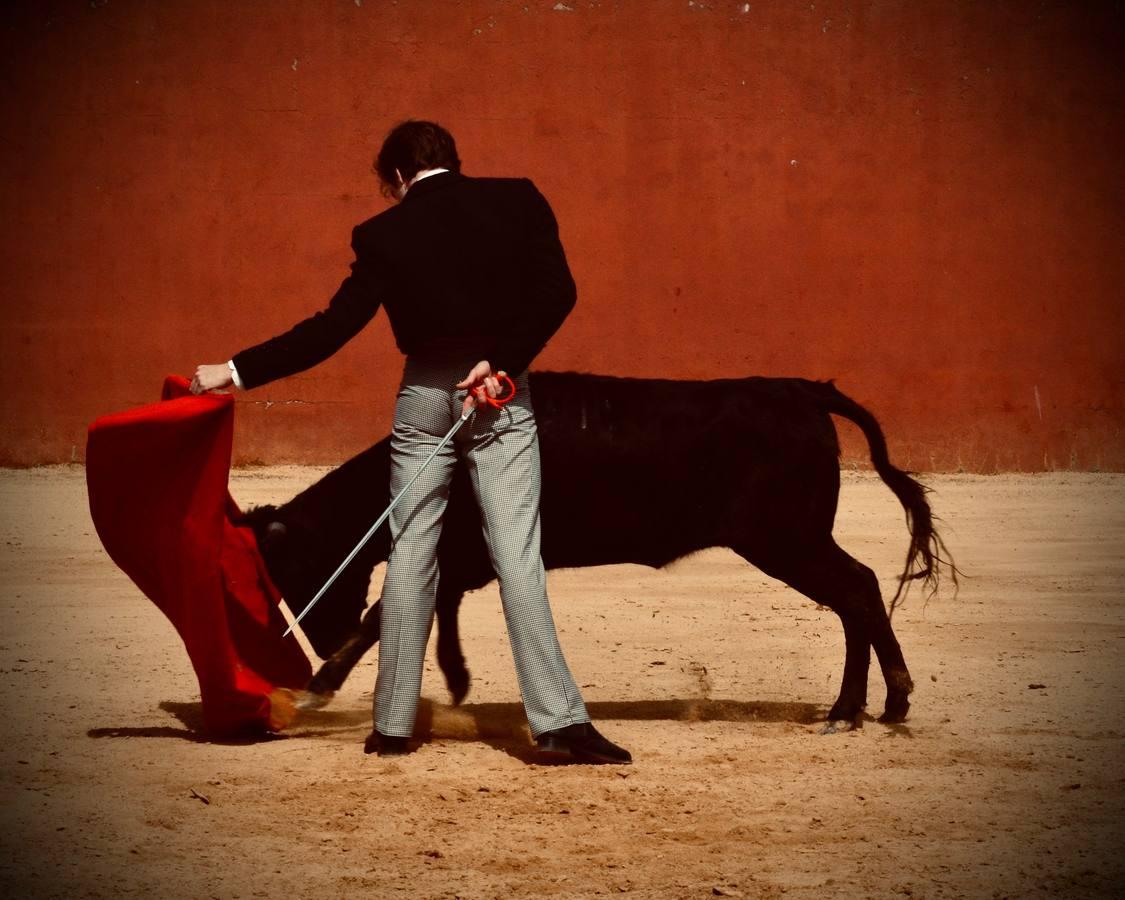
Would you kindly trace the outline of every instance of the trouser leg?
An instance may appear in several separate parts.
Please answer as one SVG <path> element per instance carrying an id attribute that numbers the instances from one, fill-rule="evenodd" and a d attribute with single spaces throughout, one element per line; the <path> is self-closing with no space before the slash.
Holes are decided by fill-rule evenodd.
<path id="1" fill-rule="evenodd" d="M 423 662 L 433 616 L 438 576 L 436 551 L 456 457 L 452 442 L 433 460 L 392 513 L 389 520 L 392 542 L 382 593 L 381 635 L 374 705 L 375 728 L 388 736 L 409 736 L 413 732 L 422 677 Z M 416 383 L 405 378 L 397 400 L 391 442 L 390 495 L 394 498 L 417 472 L 455 420 L 450 415 L 450 384 Z"/>
<path id="2" fill-rule="evenodd" d="M 497 577 L 519 685 L 532 735 L 590 720 L 578 689 L 561 651 L 547 595 L 545 574 L 540 552 L 540 524 L 539 515 L 540 469 L 536 425 L 525 376 L 517 381 L 517 397 L 500 410 L 487 407 L 478 411 L 459 437 L 459 448 L 466 461 L 481 510 L 484 535 Z"/>

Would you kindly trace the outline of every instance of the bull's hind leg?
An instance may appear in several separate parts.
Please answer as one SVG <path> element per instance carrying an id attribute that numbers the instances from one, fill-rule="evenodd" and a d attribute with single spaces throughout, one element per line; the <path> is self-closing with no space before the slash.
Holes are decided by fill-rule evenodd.
<path id="1" fill-rule="evenodd" d="M 819 604 L 829 607 L 839 616 L 844 629 L 846 656 L 840 692 L 828 715 L 829 721 L 856 722 L 866 706 L 870 653 L 873 645 L 878 656 L 888 690 L 886 707 L 881 721 L 895 722 L 904 720 L 909 706 L 908 698 L 912 685 L 900 648 L 891 628 L 874 573 L 845 552 L 830 539 L 811 545 L 787 543 L 784 548 L 767 551 L 757 547 L 746 552 L 737 547 L 733 549 L 767 574 L 779 579 Z"/>
<path id="2" fill-rule="evenodd" d="M 904 722 L 909 709 L 909 696 L 913 689 L 913 682 L 907 669 L 901 648 L 892 628 L 881 594 L 877 578 L 872 570 L 855 559 L 833 542 L 829 553 L 838 572 L 849 572 L 851 615 L 858 620 L 865 638 L 875 650 L 887 690 L 884 711 L 879 721 L 886 723 Z M 841 582 L 847 578 L 840 574 Z"/>

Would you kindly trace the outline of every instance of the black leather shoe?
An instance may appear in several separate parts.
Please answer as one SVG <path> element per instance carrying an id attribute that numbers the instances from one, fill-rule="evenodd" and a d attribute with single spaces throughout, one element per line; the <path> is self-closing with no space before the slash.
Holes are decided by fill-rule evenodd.
<path id="1" fill-rule="evenodd" d="M 377 730 L 373 730 L 366 739 L 364 745 L 364 754 L 376 753 L 380 756 L 397 756 L 406 755 L 411 752 L 407 737 L 382 735 Z"/>
<path id="2" fill-rule="evenodd" d="M 599 733 L 591 723 L 579 723 L 543 733 L 536 738 L 538 752 L 537 761 L 545 763 L 565 764 L 572 763 L 599 764 L 630 764 L 632 760 L 631 754 L 626 750 L 614 744 Z"/>

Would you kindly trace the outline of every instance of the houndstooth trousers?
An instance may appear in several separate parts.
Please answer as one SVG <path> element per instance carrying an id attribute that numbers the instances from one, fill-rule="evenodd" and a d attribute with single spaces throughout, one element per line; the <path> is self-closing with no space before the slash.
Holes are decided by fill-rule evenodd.
<path id="1" fill-rule="evenodd" d="M 421 685 L 424 656 L 434 612 L 439 574 L 436 553 L 451 481 L 458 457 L 466 463 L 480 509 L 485 540 L 497 578 L 520 689 L 532 735 L 590 720 L 559 644 L 546 592 L 545 573 L 540 554 L 540 467 L 536 425 L 525 373 L 515 381 L 517 391 L 513 400 L 499 409 L 483 405 L 432 461 L 389 517 L 392 542 L 382 593 L 381 634 L 374 708 L 375 728 L 386 736 L 412 735 Z M 465 392 L 453 389 L 473 364 L 446 366 L 407 360 L 396 404 L 391 443 L 391 497 L 399 493 L 460 416 Z"/>

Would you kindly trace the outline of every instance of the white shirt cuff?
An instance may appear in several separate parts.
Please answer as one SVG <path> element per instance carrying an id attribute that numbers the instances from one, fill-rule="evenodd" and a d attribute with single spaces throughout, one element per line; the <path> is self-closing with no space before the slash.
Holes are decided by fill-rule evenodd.
<path id="1" fill-rule="evenodd" d="M 244 386 L 233 360 L 229 360 L 227 364 L 230 371 L 233 383 L 236 388 L 240 390 L 244 390 Z"/>

